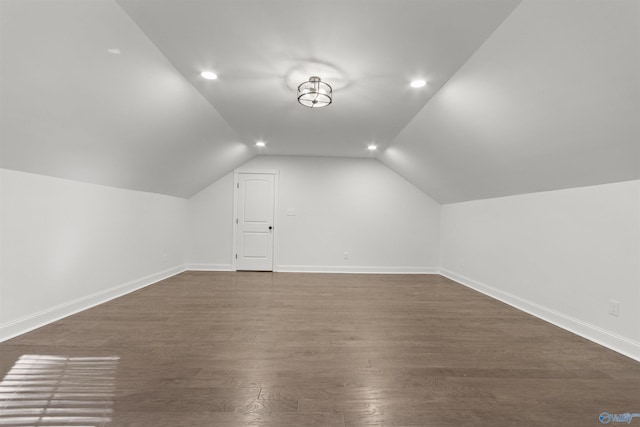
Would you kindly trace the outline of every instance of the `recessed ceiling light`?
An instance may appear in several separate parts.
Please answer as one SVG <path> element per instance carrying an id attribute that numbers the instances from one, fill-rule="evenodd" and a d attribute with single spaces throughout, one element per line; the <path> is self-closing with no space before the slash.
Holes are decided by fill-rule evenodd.
<path id="1" fill-rule="evenodd" d="M 373 151 L 377 150 L 377 146 L 374 144 L 369 144 L 367 148 L 368 150 Z"/>
<path id="2" fill-rule="evenodd" d="M 266 146 L 265 142 L 261 141 L 257 141 L 255 145 L 258 147 L 264 147 Z"/>
<path id="3" fill-rule="evenodd" d="M 418 88 L 422 87 L 426 85 L 426 81 L 424 80 L 415 80 L 410 83 L 410 86 L 414 88 Z"/>
<path id="4" fill-rule="evenodd" d="M 202 77 L 209 80 L 215 80 L 218 78 L 217 74 L 214 73 L 209 71 L 203 71 L 201 74 Z"/>

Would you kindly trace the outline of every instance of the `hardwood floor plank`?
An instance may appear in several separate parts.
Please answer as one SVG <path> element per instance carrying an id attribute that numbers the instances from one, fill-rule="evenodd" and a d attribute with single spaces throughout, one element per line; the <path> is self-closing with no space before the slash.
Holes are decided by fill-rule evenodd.
<path id="1" fill-rule="evenodd" d="M 226 272 L 187 272 L 0 344 L 0 372 L 5 379 L 0 385 L 0 424 L 35 411 L 87 412 L 81 405 L 93 404 L 105 415 L 101 425 L 126 426 L 417 426 L 597 426 L 599 413 L 640 412 L 640 364 L 625 357 L 437 275 L 374 275 Z M 93 390 L 97 400 L 80 400 L 61 391 L 86 390 L 85 374 L 103 379 L 102 388 Z M 113 361 L 114 367 L 107 371 L 87 371 L 79 358 L 95 357 Z M 69 359 L 64 363 L 24 364 L 26 355 L 50 355 Z M 36 398 L 54 381 L 61 384 L 54 399 Z"/>
<path id="2" fill-rule="evenodd" d="M 196 413 L 174 413 L 164 412 L 152 413 L 142 412 L 138 413 L 130 412 L 128 413 L 115 413 L 111 425 L 125 427 L 173 427 L 182 426 L 187 427 L 194 426 L 237 427 L 264 427 L 287 426 L 322 427 L 344 427 L 342 414 L 336 413 L 275 413 L 253 412 L 248 413 L 226 412 L 208 413 L 204 412 Z"/>

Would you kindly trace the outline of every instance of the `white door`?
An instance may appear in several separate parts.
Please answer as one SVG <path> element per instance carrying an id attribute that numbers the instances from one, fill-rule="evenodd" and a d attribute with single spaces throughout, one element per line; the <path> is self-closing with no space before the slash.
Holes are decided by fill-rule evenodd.
<path id="1" fill-rule="evenodd" d="M 236 270 L 273 271 L 274 204 L 275 188 L 275 174 L 269 173 L 245 173 L 239 172 L 236 184 L 236 264 Z"/>

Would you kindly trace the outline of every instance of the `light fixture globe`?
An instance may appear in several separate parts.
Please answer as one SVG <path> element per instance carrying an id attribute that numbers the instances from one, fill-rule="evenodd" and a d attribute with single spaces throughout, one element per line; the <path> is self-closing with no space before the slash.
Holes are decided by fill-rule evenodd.
<path id="1" fill-rule="evenodd" d="M 298 102 L 304 106 L 314 108 L 325 107 L 332 103 L 332 89 L 330 85 L 321 81 L 320 77 L 311 76 L 308 81 L 304 82 L 298 86 Z"/>

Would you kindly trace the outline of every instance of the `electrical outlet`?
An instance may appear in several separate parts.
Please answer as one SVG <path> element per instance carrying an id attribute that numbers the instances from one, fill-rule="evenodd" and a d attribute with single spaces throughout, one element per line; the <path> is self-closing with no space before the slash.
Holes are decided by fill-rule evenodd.
<path id="1" fill-rule="evenodd" d="M 619 317 L 620 311 L 620 304 L 619 302 L 614 300 L 610 300 L 609 303 L 609 314 L 616 317 Z"/>
<path id="2" fill-rule="evenodd" d="M 349 258 L 349 252 L 344 252 L 343 254 L 343 258 L 344 260 L 348 260 Z"/>

